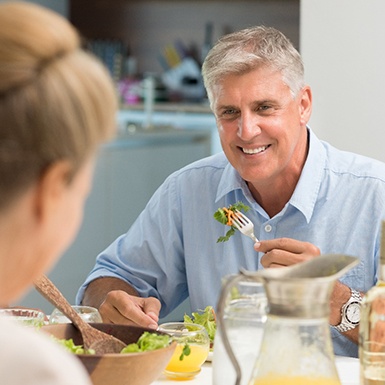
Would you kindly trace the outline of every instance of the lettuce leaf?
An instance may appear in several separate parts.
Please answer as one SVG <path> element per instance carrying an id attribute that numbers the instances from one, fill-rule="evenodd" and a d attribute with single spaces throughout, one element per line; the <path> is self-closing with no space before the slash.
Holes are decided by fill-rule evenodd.
<path id="1" fill-rule="evenodd" d="M 214 218 L 221 223 L 225 225 L 227 225 L 228 221 L 228 218 L 223 208 L 219 208 L 214 214 Z M 245 212 L 245 213 L 250 210 L 250 207 L 246 205 L 243 202 L 239 201 L 238 202 L 234 204 L 229 206 L 227 209 L 233 211 L 237 210 Z M 230 229 L 226 232 L 225 236 L 221 236 L 217 239 L 217 243 L 221 242 L 225 242 L 228 241 L 231 236 L 234 235 L 236 229 L 234 226 L 230 226 Z"/>
<path id="2" fill-rule="evenodd" d="M 197 312 L 193 312 L 191 317 L 186 314 L 184 316 L 184 322 L 197 324 L 201 325 L 205 327 L 208 333 L 210 340 L 211 344 L 213 344 L 216 331 L 216 319 L 214 310 L 212 306 L 207 306 L 202 313 Z"/>
<path id="3" fill-rule="evenodd" d="M 168 346 L 171 342 L 171 337 L 168 335 L 162 335 L 155 333 L 148 332 L 144 332 L 141 336 L 136 343 L 129 344 L 124 348 L 122 349 L 121 353 L 141 352 L 160 349 Z"/>
<path id="4" fill-rule="evenodd" d="M 172 341 L 170 335 L 163 335 L 155 333 L 148 332 L 144 332 L 140 337 L 136 343 L 129 344 L 120 351 L 124 354 L 126 353 L 141 352 L 159 349 L 169 346 Z M 83 345 L 75 345 L 72 339 L 58 339 L 53 337 L 56 341 L 66 348 L 70 352 L 76 354 L 95 354 L 95 351 L 91 349 L 85 350 Z"/>
<path id="5" fill-rule="evenodd" d="M 83 345 L 76 345 L 73 340 L 74 339 L 60 339 L 53 337 L 56 341 L 60 344 L 68 351 L 74 354 L 95 354 L 95 351 L 92 349 L 87 349 L 89 350 L 84 349 Z"/>

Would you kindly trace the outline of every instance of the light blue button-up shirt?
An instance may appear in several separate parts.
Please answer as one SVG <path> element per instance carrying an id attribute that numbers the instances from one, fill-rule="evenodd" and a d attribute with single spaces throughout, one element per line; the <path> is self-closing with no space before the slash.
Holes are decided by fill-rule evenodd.
<path id="1" fill-rule="evenodd" d="M 347 152 L 342 152 L 321 141 L 309 129 L 309 153 L 298 184 L 290 200 L 280 213 L 271 218 L 253 198 L 246 184 L 222 153 L 200 160 L 172 174 L 155 193 L 144 210 L 126 234 L 121 236 L 97 257 L 96 265 L 79 291 L 77 301 L 81 300 L 86 285 L 92 280 L 101 276 L 111 276 L 121 278 L 133 285 L 142 297 L 155 296 L 162 302 L 161 318 L 165 316 L 189 296 L 192 311 L 203 309 L 208 305 L 216 306 L 221 286 L 221 278 L 229 274 L 239 272 L 240 268 L 255 270 L 262 268 L 260 261 L 261 255 L 254 250 L 252 240 L 237 232 L 226 243 L 216 243 L 217 238 L 229 230 L 213 218 L 214 212 L 220 207 L 226 207 L 240 200 L 252 208 L 247 214 L 255 226 L 255 235 L 261 240 L 285 237 L 310 242 L 320 248 L 322 254 L 341 253 L 359 257 L 361 262 L 340 279 L 352 288 L 365 292 L 375 284 L 379 252 L 381 222 L 385 217 L 385 165 L 380 162 Z M 332 328 L 332 336 L 336 354 L 357 356 L 357 346 Z M 317 307 L 317 297 L 313 304 Z"/>

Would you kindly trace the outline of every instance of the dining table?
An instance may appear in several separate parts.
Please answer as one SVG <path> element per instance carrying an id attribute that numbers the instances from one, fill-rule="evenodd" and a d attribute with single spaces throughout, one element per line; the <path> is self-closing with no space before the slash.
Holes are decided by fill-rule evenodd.
<path id="1" fill-rule="evenodd" d="M 342 385 L 360 385 L 360 370 L 359 361 L 357 358 L 338 356 L 336 356 L 335 359 L 336 366 L 339 376 Z M 169 379 L 162 374 L 152 385 L 176 385 L 177 382 L 180 385 L 184 382 L 189 385 L 212 385 L 212 366 L 211 362 L 205 362 L 202 367 L 200 373 L 194 378 L 190 380 L 182 381 L 177 381 Z M 223 385 L 233 385 L 231 384 L 220 384 Z"/>

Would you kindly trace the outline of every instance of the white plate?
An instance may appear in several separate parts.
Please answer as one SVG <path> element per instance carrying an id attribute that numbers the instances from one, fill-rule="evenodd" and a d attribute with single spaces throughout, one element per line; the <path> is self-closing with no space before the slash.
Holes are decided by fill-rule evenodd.
<path id="1" fill-rule="evenodd" d="M 212 362 L 213 353 L 214 352 L 210 351 L 206 360 L 206 362 Z"/>

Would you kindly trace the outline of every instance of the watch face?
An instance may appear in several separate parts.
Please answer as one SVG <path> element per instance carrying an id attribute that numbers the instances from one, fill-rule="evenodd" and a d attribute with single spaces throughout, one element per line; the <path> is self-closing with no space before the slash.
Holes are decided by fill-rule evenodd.
<path id="1" fill-rule="evenodd" d="M 349 322 L 353 324 L 358 324 L 360 321 L 360 303 L 356 302 L 353 302 L 349 304 L 346 309 L 346 317 Z"/>

